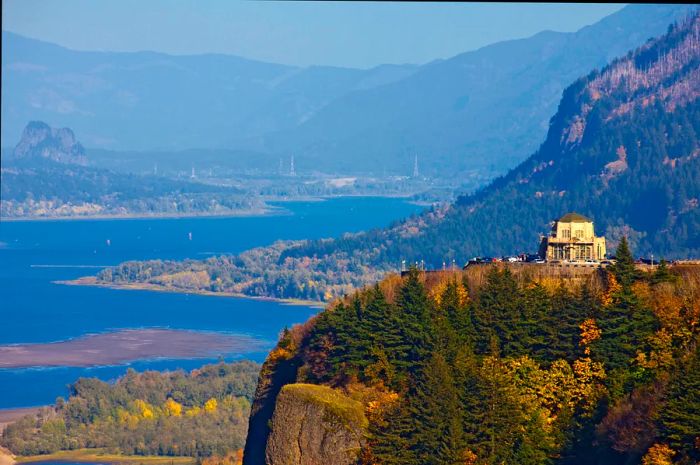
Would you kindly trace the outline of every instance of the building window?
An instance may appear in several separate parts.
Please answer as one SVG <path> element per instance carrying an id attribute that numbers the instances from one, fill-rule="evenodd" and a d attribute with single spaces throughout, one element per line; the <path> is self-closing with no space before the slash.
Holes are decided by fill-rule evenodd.
<path id="1" fill-rule="evenodd" d="M 583 230 L 575 230 L 575 237 L 578 238 L 583 238 Z"/>
<path id="2" fill-rule="evenodd" d="M 566 229 L 562 230 L 562 237 L 565 239 L 570 239 L 571 235 L 571 231 L 569 229 Z"/>

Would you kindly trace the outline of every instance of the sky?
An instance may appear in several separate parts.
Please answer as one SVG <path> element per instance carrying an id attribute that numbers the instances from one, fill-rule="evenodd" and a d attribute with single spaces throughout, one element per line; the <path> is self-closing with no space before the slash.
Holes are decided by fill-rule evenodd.
<path id="1" fill-rule="evenodd" d="M 527 37 L 543 30 L 574 31 L 622 8 L 621 4 L 420 3 L 380 2 L 325 2 L 192 0 L 2 0 L 2 29 L 78 50 L 130 51 L 150 50 L 174 54 L 224 53 L 265 61 L 301 66 L 324 65 L 365 68 L 387 63 L 425 63 L 435 59 L 446 58 L 499 41 Z"/>

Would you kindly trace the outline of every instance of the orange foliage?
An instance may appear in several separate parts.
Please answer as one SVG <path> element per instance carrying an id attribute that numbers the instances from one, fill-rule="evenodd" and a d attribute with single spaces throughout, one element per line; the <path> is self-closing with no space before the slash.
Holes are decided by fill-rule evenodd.
<path id="1" fill-rule="evenodd" d="M 214 455 L 210 457 L 203 458 L 201 462 L 204 465 L 242 465 L 243 455 L 243 449 L 237 449 L 239 450 L 227 452 L 224 456 Z"/>
<path id="2" fill-rule="evenodd" d="M 668 446 L 664 444 L 660 444 L 656 443 L 650 448 L 642 459 L 642 465 L 672 465 L 672 459 L 676 452 Z"/>
<path id="3" fill-rule="evenodd" d="M 580 326 L 581 334 L 581 339 L 579 344 L 584 347 L 584 352 L 586 355 L 590 355 L 590 347 L 588 347 L 594 340 L 600 339 L 601 335 L 601 330 L 598 328 L 595 319 L 590 318 L 583 321 Z"/>
<path id="4" fill-rule="evenodd" d="M 602 303 L 605 307 L 613 303 L 613 295 L 621 291 L 622 287 L 617 280 L 613 273 L 606 273 L 607 279 L 607 287 L 601 298 Z"/>

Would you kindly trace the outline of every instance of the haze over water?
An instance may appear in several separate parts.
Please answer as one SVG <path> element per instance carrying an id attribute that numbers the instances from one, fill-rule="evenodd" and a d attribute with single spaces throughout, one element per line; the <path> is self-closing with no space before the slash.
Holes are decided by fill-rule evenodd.
<path id="1" fill-rule="evenodd" d="M 263 350 L 226 354 L 226 359 L 249 358 L 261 362 L 283 327 L 304 321 L 319 310 L 303 306 L 292 306 L 270 301 L 58 285 L 51 282 L 95 274 L 101 266 L 114 265 L 127 260 L 201 258 L 226 253 L 237 253 L 252 247 L 270 244 L 276 240 L 329 237 L 348 232 L 389 225 L 394 220 L 405 217 L 423 209 L 400 199 L 380 198 L 342 198 L 321 202 L 292 202 L 283 204 L 293 214 L 259 217 L 9 222 L 0 222 L 0 277 L 2 298 L 0 344 L 40 343 L 60 341 L 85 335 L 130 328 L 165 328 L 221 332 L 251 336 L 263 341 Z M 0 408 L 40 405 L 53 402 L 58 395 L 67 396 L 67 386 L 81 376 L 96 376 L 106 380 L 113 379 L 126 371 L 127 365 L 116 366 L 9 369 L 0 369 Z M 216 359 L 138 361 L 128 364 L 135 369 L 191 369 Z"/>

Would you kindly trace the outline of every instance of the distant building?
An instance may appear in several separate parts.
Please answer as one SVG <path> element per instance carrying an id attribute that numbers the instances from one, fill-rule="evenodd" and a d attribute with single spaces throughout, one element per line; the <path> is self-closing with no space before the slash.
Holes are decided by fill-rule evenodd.
<path id="1" fill-rule="evenodd" d="M 606 254 L 606 246 L 605 237 L 595 237 L 593 221 L 586 217 L 577 213 L 567 213 L 556 221 L 553 226 L 550 235 L 542 238 L 540 246 L 540 255 L 547 260 L 567 260 L 571 261 L 598 260 L 604 259 Z"/>

